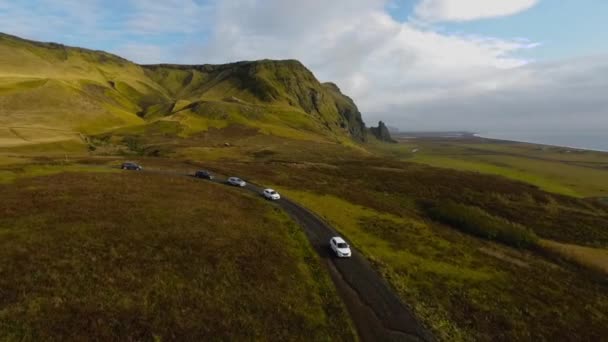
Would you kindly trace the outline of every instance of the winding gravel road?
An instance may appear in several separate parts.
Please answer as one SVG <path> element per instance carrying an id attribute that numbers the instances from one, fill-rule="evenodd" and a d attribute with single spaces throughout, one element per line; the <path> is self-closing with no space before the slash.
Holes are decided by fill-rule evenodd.
<path id="1" fill-rule="evenodd" d="M 328 245 L 330 238 L 337 235 L 336 231 L 326 223 L 308 210 L 286 198 L 274 202 L 301 225 L 311 244 L 325 263 L 338 292 L 346 306 L 362 341 L 434 341 L 433 337 L 415 317 L 411 310 L 404 304 L 390 286 L 373 268 L 361 253 L 354 248 L 350 259 L 338 259 L 331 254 Z M 244 189 L 261 195 L 263 188 L 248 182 Z M 171 171 L 147 170 L 143 172 L 189 176 L 182 173 Z M 219 183 L 225 183 L 226 177 L 217 177 L 212 182 Z"/>
<path id="2" fill-rule="evenodd" d="M 306 209 L 286 198 L 283 198 L 275 203 L 287 212 L 303 228 L 310 242 L 327 266 L 335 285 L 347 308 L 356 327 L 362 341 L 433 341 L 432 336 L 418 321 L 408 307 L 404 305 L 394 291 L 359 252 L 353 248 L 352 258 L 340 259 L 333 256 L 328 246 L 331 237 L 339 235 L 333 228 Z M 260 194 L 263 189 L 248 183 L 246 189 Z"/>

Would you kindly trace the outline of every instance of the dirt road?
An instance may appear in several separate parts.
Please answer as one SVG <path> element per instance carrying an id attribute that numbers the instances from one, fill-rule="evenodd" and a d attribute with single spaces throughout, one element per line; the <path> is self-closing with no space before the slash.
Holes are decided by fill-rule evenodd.
<path id="1" fill-rule="evenodd" d="M 348 310 L 352 320 L 362 341 L 434 341 L 433 337 L 414 316 L 410 308 L 405 305 L 390 286 L 373 268 L 361 253 L 354 249 L 351 259 L 340 259 L 331 254 L 328 245 L 330 238 L 338 235 L 334 229 L 310 211 L 286 198 L 283 198 L 273 203 L 280 207 L 302 227 L 311 244 L 324 262 L 339 293 Z M 262 187 L 249 183 L 243 189 L 253 192 L 261 196 Z M 154 173 L 190 176 L 174 171 L 152 170 L 145 170 Z M 212 182 L 224 184 L 226 177 L 216 177 Z"/>
<path id="2" fill-rule="evenodd" d="M 402 303 L 400 299 L 389 285 L 372 267 L 369 263 L 358 251 L 353 249 L 353 257 L 346 259 L 339 259 L 332 254 L 328 246 L 330 238 L 338 235 L 334 229 L 311 212 L 286 198 L 283 198 L 275 203 L 286 211 L 304 230 L 311 244 L 326 264 L 337 289 L 347 307 L 361 339 L 365 341 L 433 341 L 432 336 L 419 322 L 408 307 Z M 263 189 L 248 183 L 246 189 L 260 194 Z"/>

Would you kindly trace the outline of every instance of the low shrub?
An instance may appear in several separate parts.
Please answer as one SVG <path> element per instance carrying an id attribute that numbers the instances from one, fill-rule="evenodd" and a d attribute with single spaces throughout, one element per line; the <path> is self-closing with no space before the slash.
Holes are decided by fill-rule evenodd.
<path id="1" fill-rule="evenodd" d="M 426 212 L 434 220 L 447 224 L 464 232 L 470 234 L 483 238 L 500 242 L 518 248 L 528 248 L 537 244 L 538 238 L 534 232 L 524 226 L 490 214 L 478 207 L 461 204 L 451 201 L 444 202 L 425 205 Z"/>

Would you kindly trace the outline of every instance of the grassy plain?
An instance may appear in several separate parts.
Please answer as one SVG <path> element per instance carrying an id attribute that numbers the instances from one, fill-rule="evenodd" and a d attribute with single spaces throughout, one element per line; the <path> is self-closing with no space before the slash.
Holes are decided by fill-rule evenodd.
<path id="1" fill-rule="evenodd" d="M 246 147 L 239 151 L 249 159 L 233 158 L 229 152 L 213 160 L 198 160 L 194 156 L 187 164 L 191 167 L 209 168 L 226 174 L 235 174 L 276 188 L 326 219 L 365 254 L 433 330 L 440 340 L 505 340 L 599 339 L 607 333 L 608 289 L 605 276 L 598 268 L 588 267 L 563 253 L 548 249 L 544 243 L 530 245 L 524 250 L 499 243 L 471 235 L 457 227 L 434 220 L 424 208 L 430 204 L 458 203 L 478 209 L 482 217 L 489 217 L 497 223 L 531 232 L 545 241 L 587 248 L 600 252 L 608 250 L 608 208 L 596 200 L 577 198 L 544 191 L 535 186 L 500 176 L 438 168 L 389 158 L 380 158 L 339 146 L 307 143 L 285 151 L 276 146 L 267 148 L 268 153 L 254 154 Z"/>
<path id="2" fill-rule="evenodd" d="M 39 169 L 47 173 L 94 170 L 96 164 L 117 163 L 124 159 L 135 159 L 147 167 L 188 171 L 201 168 L 241 177 L 277 188 L 329 221 L 370 260 L 442 341 L 541 340 L 572 339 L 597 340 L 608 334 L 608 290 L 604 270 L 595 258 L 608 251 L 608 208 L 598 200 L 584 197 L 604 197 L 606 155 L 593 152 L 571 152 L 535 146 L 485 141 L 421 141 L 390 145 L 375 143 L 358 145 L 327 137 L 290 139 L 247 125 L 224 125 L 205 120 L 199 123 L 195 113 L 184 112 L 184 121 L 202 130 L 183 131 L 183 122 L 160 120 L 152 124 L 127 128 L 88 137 L 88 148 L 68 150 L 64 157 L 56 144 L 36 145 L 4 149 L 2 176 L 9 187 L 40 179 L 25 177 Z M 437 220 L 425 209 L 428 205 L 439 206 L 454 202 L 477 211 L 480 217 L 533 233 L 541 241 L 522 250 L 480 234 L 472 234 L 450 221 Z M 58 161 L 65 158 L 84 166 L 63 166 Z M 145 195 L 162 198 L 160 191 Z M 282 272 L 291 272 L 286 265 Z"/>
<path id="3" fill-rule="evenodd" d="M 98 339 L 114 340 L 353 340 L 354 332 L 330 280 L 300 229 L 281 212 L 257 198 L 217 185 L 186 178 L 124 172 L 117 174 L 72 172 L 42 176 L 35 170 L 31 175 L 0 186 L 3 199 L 0 204 L 0 297 L 0 340 L 19 341 Z M 220 190 L 222 201 L 217 200 Z"/>
<path id="4" fill-rule="evenodd" d="M 181 137 L 171 124 L 159 124 L 140 131 L 133 130 L 91 137 L 90 141 L 96 148 L 85 153 L 69 155 L 69 159 L 93 171 L 96 165 L 116 164 L 125 158 L 134 159 L 149 168 L 191 171 L 199 167 L 276 187 L 326 219 L 367 256 L 441 340 L 550 340 L 564 337 L 596 340 L 607 333 L 608 289 L 601 268 L 583 262 L 561 249 L 549 248 L 547 242 L 603 253 L 608 247 L 608 208 L 598 201 L 545 192 L 537 186 L 496 175 L 431 167 L 398 159 L 412 160 L 400 145 L 365 145 L 356 147 L 338 142 L 288 139 L 266 134 L 247 126 L 211 127 L 205 131 Z M 455 226 L 434 220 L 424 206 L 455 203 L 478 208 L 480 215 L 531 231 L 543 241 L 537 246 L 523 250 L 471 235 Z M 40 152 L 23 150 L 3 158 L 4 169 L 13 174 L 27 175 L 27 169 L 60 170 L 62 165 L 42 166 L 54 162 L 54 158 L 41 158 Z M 39 178 L 13 177 L 14 185 Z M 575 163 L 589 163 L 584 156 L 576 155 Z M 150 192 L 146 197 L 164 196 Z"/>
<path id="5" fill-rule="evenodd" d="M 376 151 L 400 159 L 440 167 L 498 175 L 535 185 L 547 191 L 577 197 L 608 197 L 608 153 L 578 150 L 566 148 L 475 138 L 458 139 L 454 138 L 419 138 L 417 139 L 401 139 L 401 144 L 389 145 L 376 144 Z"/>

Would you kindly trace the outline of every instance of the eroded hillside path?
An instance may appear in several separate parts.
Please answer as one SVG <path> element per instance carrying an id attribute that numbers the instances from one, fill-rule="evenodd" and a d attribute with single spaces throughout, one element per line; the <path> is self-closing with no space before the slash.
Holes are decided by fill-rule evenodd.
<path id="1" fill-rule="evenodd" d="M 416 319 L 411 309 L 403 303 L 391 287 L 373 268 L 361 253 L 353 248 L 351 258 L 345 259 L 336 258 L 330 252 L 328 244 L 331 237 L 339 235 L 332 227 L 307 209 L 286 198 L 282 199 L 273 203 L 281 208 L 301 226 L 311 244 L 318 254 L 325 265 L 331 277 L 338 292 L 346 306 L 353 322 L 362 341 L 434 341 L 433 335 Z M 142 172 L 189 176 L 193 176 L 176 171 L 152 170 L 146 170 Z M 263 188 L 247 181 L 246 190 L 261 195 Z M 225 184 L 226 177 L 216 175 L 214 183 Z"/>

